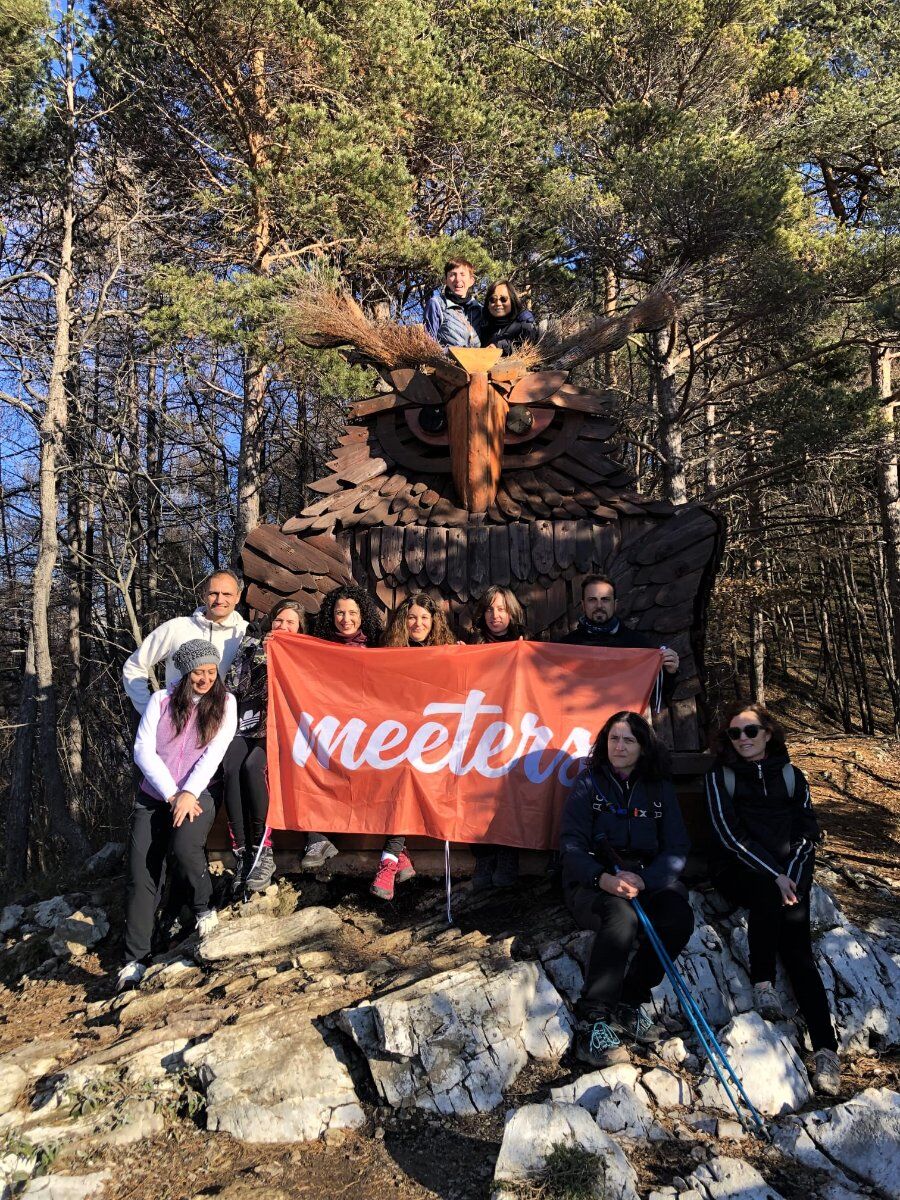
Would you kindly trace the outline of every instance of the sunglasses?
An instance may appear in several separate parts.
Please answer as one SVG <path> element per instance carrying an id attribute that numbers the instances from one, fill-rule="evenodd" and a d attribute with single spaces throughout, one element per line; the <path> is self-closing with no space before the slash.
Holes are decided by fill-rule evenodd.
<path id="1" fill-rule="evenodd" d="M 730 739 L 736 742 L 739 740 L 742 734 L 746 735 L 748 739 L 753 739 L 762 731 L 764 727 L 758 724 L 748 724 L 742 727 L 730 727 L 727 732 Z"/>

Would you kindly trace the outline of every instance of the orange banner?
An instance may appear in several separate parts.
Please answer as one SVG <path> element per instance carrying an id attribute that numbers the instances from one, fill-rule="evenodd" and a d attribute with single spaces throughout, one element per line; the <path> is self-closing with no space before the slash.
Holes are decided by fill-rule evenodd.
<path id="1" fill-rule="evenodd" d="M 555 847 L 561 807 L 597 731 L 611 714 L 624 708 L 644 712 L 662 661 L 657 649 L 597 649 L 520 641 L 501 645 L 377 649 L 347 648 L 310 637 L 277 633 L 269 643 L 269 709 L 267 747 L 270 794 L 269 824 L 274 828 L 340 833 L 421 835 L 465 843 L 484 842 L 538 850 Z"/>

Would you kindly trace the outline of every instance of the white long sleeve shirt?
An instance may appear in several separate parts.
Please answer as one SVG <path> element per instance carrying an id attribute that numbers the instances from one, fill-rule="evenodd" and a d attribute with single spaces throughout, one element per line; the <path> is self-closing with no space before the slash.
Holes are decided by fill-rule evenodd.
<path id="1" fill-rule="evenodd" d="M 211 642 L 220 653 L 219 674 L 223 679 L 237 653 L 247 628 L 247 621 L 235 611 L 221 623 L 208 620 L 204 608 L 199 608 L 190 616 L 175 618 L 164 623 L 148 634 L 126 661 L 123 668 L 123 680 L 125 691 L 138 713 L 143 714 L 152 694 L 149 683 L 149 672 L 164 659 L 166 663 L 165 686 L 171 689 L 181 676 L 171 659 L 174 652 L 187 641 L 198 638 Z"/>
<path id="2" fill-rule="evenodd" d="M 178 791 L 186 791 L 197 797 L 206 790 L 236 732 L 237 726 L 237 705 L 233 695 L 227 694 L 224 717 L 218 731 L 207 745 L 202 754 L 181 780 L 175 778 L 159 753 L 157 745 L 157 734 L 164 700 L 169 691 L 159 690 L 151 695 L 141 720 L 134 745 L 134 760 L 148 785 L 159 799 L 169 801 Z"/>

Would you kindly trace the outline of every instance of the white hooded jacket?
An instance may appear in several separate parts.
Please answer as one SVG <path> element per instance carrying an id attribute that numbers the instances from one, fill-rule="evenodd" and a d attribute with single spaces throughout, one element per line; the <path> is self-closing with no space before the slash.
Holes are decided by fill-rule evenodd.
<path id="1" fill-rule="evenodd" d="M 151 695 L 149 676 L 150 670 L 165 659 L 166 663 L 165 687 L 171 688 L 181 677 L 172 660 L 172 654 L 185 642 L 198 638 L 210 641 L 220 652 L 219 675 L 224 677 L 239 649 L 248 625 L 247 621 L 236 611 L 220 622 L 209 621 L 203 608 L 198 608 L 191 616 L 175 618 L 165 622 L 146 636 L 139 647 L 127 659 L 123 668 L 123 680 L 126 693 L 139 714 L 143 715 Z"/>

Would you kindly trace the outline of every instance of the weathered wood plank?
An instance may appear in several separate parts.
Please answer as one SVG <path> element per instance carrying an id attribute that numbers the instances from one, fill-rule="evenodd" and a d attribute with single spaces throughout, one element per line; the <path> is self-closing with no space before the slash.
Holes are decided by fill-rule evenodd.
<path id="1" fill-rule="evenodd" d="M 406 527 L 404 546 L 404 558 L 407 566 L 412 574 L 417 575 L 423 571 L 425 563 L 426 547 L 426 530 L 419 525 L 411 524 Z"/>
<path id="2" fill-rule="evenodd" d="M 531 574 L 531 541 L 530 524 L 523 522 L 516 522 L 508 526 L 508 532 L 510 547 L 510 562 L 512 573 L 520 580 L 527 580 Z"/>
<path id="3" fill-rule="evenodd" d="M 509 404 L 538 404 L 548 399 L 566 383 L 568 373 L 560 371 L 542 371 L 526 375 L 517 382 L 510 393 L 509 398 Z"/>
<path id="4" fill-rule="evenodd" d="M 532 527 L 531 545 L 532 559 L 536 571 L 541 574 L 548 574 L 552 572 L 555 562 L 553 539 L 553 523 L 545 520 L 539 520 L 534 523 Z"/>
<path id="5" fill-rule="evenodd" d="M 485 526 L 477 526 L 468 530 L 468 577 L 470 594 L 479 594 L 490 581 L 489 527 Z"/>
<path id="6" fill-rule="evenodd" d="M 381 562 L 385 575 L 395 575 L 403 559 L 404 537 L 403 530 L 396 527 L 383 530 L 381 542 Z"/>
<path id="7" fill-rule="evenodd" d="M 426 572 L 431 583 L 437 586 L 441 585 L 446 577 L 448 532 L 446 528 L 431 527 L 427 529 L 426 542 Z"/>
<path id="8" fill-rule="evenodd" d="M 522 517 L 522 507 L 514 500 L 501 482 L 497 495 L 496 502 L 501 511 L 506 518 L 515 521 Z"/>
<path id="9" fill-rule="evenodd" d="M 468 594 L 467 547 L 468 538 L 466 529 L 450 527 L 448 531 L 448 544 L 447 581 L 452 590 L 460 595 L 464 593 Z"/>
<path id="10" fill-rule="evenodd" d="M 377 414 L 407 407 L 409 403 L 408 399 L 394 393 L 387 393 L 352 403 L 350 407 L 351 416 L 357 419 L 365 419 Z"/>
<path id="11" fill-rule="evenodd" d="M 594 550 L 593 525 L 587 521 L 577 521 L 576 528 L 575 567 L 582 574 L 590 573 L 593 562 Z"/>
<path id="12" fill-rule="evenodd" d="M 564 569 L 572 565 L 575 561 L 576 549 L 576 522 L 569 520 L 554 521 L 553 534 L 554 550 L 557 564 Z"/>
<path id="13" fill-rule="evenodd" d="M 507 525 L 490 526 L 489 537 L 490 563 L 490 583 L 505 587 L 509 585 L 511 577 L 509 536 Z"/>
<path id="14" fill-rule="evenodd" d="M 297 573 L 308 572 L 327 575 L 332 573 L 333 559 L 323 553 L 305 540 L 292 536 L 286 536 L 275 525 L 261 525 L 252 531 L 245 544 L 265 556 Z"/>

